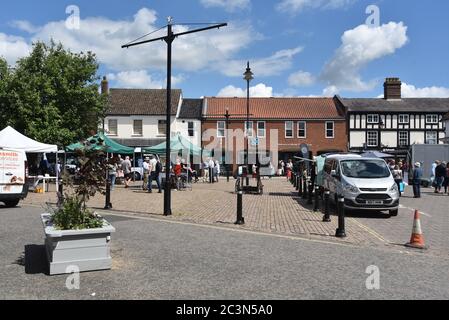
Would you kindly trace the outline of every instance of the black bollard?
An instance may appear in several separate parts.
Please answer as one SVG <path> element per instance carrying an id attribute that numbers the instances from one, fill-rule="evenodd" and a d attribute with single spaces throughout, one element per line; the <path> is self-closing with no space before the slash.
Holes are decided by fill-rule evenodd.
<path id="1" fill-rule="evenodd" d="M 293 185 L 294 188 L 296 188 L 297 184 L 297 178 L 295 173 L 292 173 Z"/>
<path id="2" fill-rule="evenodd" d="M 308 199 L 307 204 L 313 204 L 313 186 L 312 181 L 309 181 L 308 184 Z"/>
<path id="3" fill-rule="evenodd" d="M 331 222 L 330 213 L 330 191 L 325 191 L 324 196 L 324 213 L 323 222 Z"/>
<path id="4" fill-rule="evenodd" d="M 308 189 L 307 180 L 306 178 L 303 178 L 303 199 L 307 199 L 308 195 L 307 194 Z"/>
<path id="5" fill-rule="evenodd" d="M 60 180 L 58 186 L 59 186 L 58 189 L 58 207 L 62 206 L 64 202 L 64 197 L 63 186 L 63 182 L 64 181 Z"/>
<path id="6" fill-rule="evenodd" d="M 299 191 L 299 187 L 300 181 L 299 174 L 296 174 L 296 186 L 295 184 L 296 191 Z"/>
<path id="7" fill-rule="evenodd" d="M 316 212 L 319 211 L 319 199 L 320 187 L 318 186 L 315 187 L 314 204 L 314 209 L 312 209 Z"/>
<path id="8" fill-rule="evenodd" d="M 240 189 L 237 193 L 237 219 L 235 223 L 237 225 L 242 225 L 244 224 L 244 220 L 242 212 L 242 197 L 243 193 Z M 243 181 L 242 182 L 243 184 Z"/>
<path id="9" fill-rule="evenodd" d="M 303 183 L 302 178 L 300 175 L 298 178 L 298 196 L 302 196 L 303 192 Z"/>
<path id="10" fill-rule="evenodd" d="M 111 183 L 109 179 L 108 178 L 106 185 L 106 190 L 105 205 L 104 209 L 109 210 L 107 209 L 112 209 L 112 204 L 110 199 L 111 197 Z"/>
<path id="11" fill-rule="evenodd" d="M 344 197 L 339 197 L 338 200 L 337 204 L 338 216 L 338 227 L 336 231 L 336 237 L 342 238 L 346 237 L 345 228 L 345 218 L 344 201 Z"/>
<path id="12" fill-rule="evenodd" d="M 210 166 L 209 169 L 209 183 L 213 183 L 213 170 Z"/>

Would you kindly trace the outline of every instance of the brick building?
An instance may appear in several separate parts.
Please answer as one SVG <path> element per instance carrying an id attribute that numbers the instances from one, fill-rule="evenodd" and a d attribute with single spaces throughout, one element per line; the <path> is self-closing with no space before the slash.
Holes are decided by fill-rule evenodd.
<path id="1" fill-rule="evenodd" d="M 347 133 L 344 109 L 332 98 L 251 98 L 249 106 L 249 123 L 248 127 L 249 147 L 254 153 L 255 145 L 259 148 L 266 146 L 267 154 L 273 158 L 286 161 L 299 153 L 299 146 L 304 143 L 308 145 L 315 156 L 319 151 L 332 150 L 347 151 Z M 238 130 L 243 133 L 245 128 L 247 104 L 246 98 L 228 98 L 206 97 L 203 104 L 203 122 L 202 126 L 203 136 L 209 134 L 210 140 L 204 141 L 202 146 L 215 145 L 217 149 L 230 150 L 227 155 L 233 159 L 233 163 L 244 163 L 245 144 L 239 143 Z M 228 109 L 229 121 L 228 142 L 226 142 L 226 119 L 225 114 Z M 224 151 L 217 158 L 224 161 Z M 277 154 L 272 154 L 274 149 Z"/>

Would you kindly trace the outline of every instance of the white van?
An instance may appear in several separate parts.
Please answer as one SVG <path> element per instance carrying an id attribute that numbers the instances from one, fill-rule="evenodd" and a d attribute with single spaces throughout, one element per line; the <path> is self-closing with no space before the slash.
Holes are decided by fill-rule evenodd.
<path id="1" fill-rule="evenodd" d="M 389 211 L 390 215 L 397 216 L 399 207 L 399 191 L 388 166 L 383 159 L 375 158 L 364 158 L 358 155 L 331 155 L 326 158 L 323 173 L 323 187 L 331 192 L 331 199 L 336 200 L 338 196 L 344 196 L 345 200 L 344 204 L 345 209 L 356 210 L 362 210 Z"/>
<path id="2" fill-rule="evenodd" d="M 28 187 L 26 183 L 27 163 L 26 153 L 24 151 L 20 151 L 0 148 L 0 202 L 4 203 L 6 207 L 13 207 L 17 205 L 21 199 L 24 199 L 28 193 Z"/>

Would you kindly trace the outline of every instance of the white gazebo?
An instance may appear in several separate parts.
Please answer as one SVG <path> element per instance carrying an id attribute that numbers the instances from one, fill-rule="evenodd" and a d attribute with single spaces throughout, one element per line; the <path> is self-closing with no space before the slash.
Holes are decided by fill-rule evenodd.
<path id="1" fill-rule="evenodd" d="M 57 145 L 45 144 L 34 140 L 24 135 L 17 131 L 12 127 L 8 126 L 0 132 L 0 148 L 10 149 L 17 150 L 22 150 L 28 153 L 56 153 L 56 159 L 57 159 L 58 155 L 58 150 Z M 56 180 L 56 185 L 59 190 L 58 182 L 59 182 L 58 170 L 54 170 L 56 171 L 56 177 L 35 177 L 43 180 L 44 186 L 44 192 L 45 190 L 45 180 L 47 179 L 51 180 L 52 179 Z M 56 164 L 58 161 L 56 160 Z"/>

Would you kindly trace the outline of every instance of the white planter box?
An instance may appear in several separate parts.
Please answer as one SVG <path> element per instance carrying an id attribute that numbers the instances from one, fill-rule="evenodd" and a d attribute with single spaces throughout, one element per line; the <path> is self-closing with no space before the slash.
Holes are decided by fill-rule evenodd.
<path id="1" fill-rule="evenodd" d="M 50 214 L 42 214 L 41 217 L 46 237 L 45 242 L 46 252 L 49 265 L 49 275 L 69 273 L 74 271 L 66 267 L 73 266 L 78 268 L 80 272 L 85 271 L 89 271 L 111 269 L 112 263 L 110 252 L 111 233 L 115 232 L 115 228 L 113 227 L 105 220 L 102 228 L 76 230 L 59 230 L 55 229 L 52 223 Z"/>

